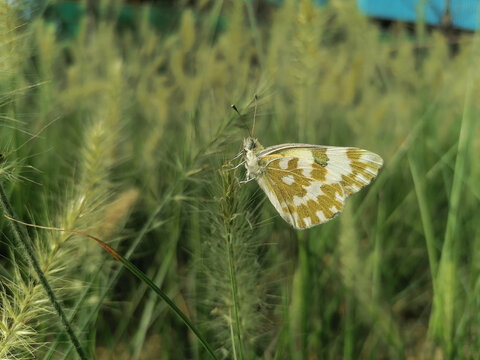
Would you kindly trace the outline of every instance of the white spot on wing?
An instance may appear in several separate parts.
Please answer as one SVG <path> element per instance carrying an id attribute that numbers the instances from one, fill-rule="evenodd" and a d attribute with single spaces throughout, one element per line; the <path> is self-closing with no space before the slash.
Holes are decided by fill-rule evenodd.
<path id="1" fill-rule="evenodd" d="M 307 202 L 306 196 L 304 197 L 300 197 L 296 195 L 294 195 L 293 198 L 293 202 L 295 206 L 298 206 L 303 204 Z"/>
<path id="2" fill-rule="evenodd" d="M 311 181 L 309 186 L 304 186 L 304 188 L 306 191 L 307 192 L 306 197 L 315 198 L 316 198 L 319 196 L 324 194 L 322 190 L 321 189 L 322 183 L 318 181 Z"/>
<path id="3" fill-rule="evenodd" d="M 302 169 L 302 172 L 305 177 L 310 178 L 311 178 L 312 167 L 314 160 L 312 156 L 311 152 L 309 152 L 309 158 L 304 158 L 306 157 L 299 158 L 298 165 L 298 167 Z"/>
<path id="4" fill-rule="evenodd" d="M 328 220 L 327 219 L 324 214 L 323 211 L 320 210 L 316 212 L 317 217 L 322 221 L 320 222 L 324 222 Z"/>
<path id="5" fill-rule="evenodd" d="M 312 224 L 311 218 L 309 217 L 305 217 L 303 220 L 306 226 L 306 227 L 310 227 Z"/>
<path id="6" fill-rule="evenodd" d="M 362 183 L 366 184 L 370 182 L 371 181 L 366 178 L 365 177 L 365 176 L 360 173 L 358 173 L 355 177 L 356 180 Z"/>
<path id="7" fill-rule="evenodd" d="M 361 188 L 355 185 L 352 185 L 351 188 L 354 192 L 356 192 L 360 191 Z"/>
<path id="8" fill-rule="evenodd" d="M 282 177 L 282 180 L 285 184 L 290 185 L 294 183 L 294 179 L 292 175 L 289 175 Z"/>
<path id="9" fill-rule="evenodd" d="M 361 155 L 360 160 L 363 162 L 369 163 L 373 163 L 377 165 L 382 166 L 383 164 L 383 160 L 380 156 L 376 154 L 371 152 L 366 151 Z"/>
<path id="10" fill-rule="evenodd" d="M 290 158 L 286 157 L 282 158 L 279 162 L 279 167 L 284 170 L 286 170 L 288 168 L 288 164 L 290 160 Z"/>
<path id="11" fill-rule="evenodd" d="M 294 213 L 293 214 L 295 227 L 298 227 L 298 221 L 299 223 L 298 219 L 298 215 L 296 212 Z"/>

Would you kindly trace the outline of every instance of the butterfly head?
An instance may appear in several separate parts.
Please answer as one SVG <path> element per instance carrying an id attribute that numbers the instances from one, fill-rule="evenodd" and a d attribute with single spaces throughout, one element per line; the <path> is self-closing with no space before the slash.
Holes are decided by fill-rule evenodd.
<path id="1" fill-rule="evenodd" d="M 252 137 L 248 137 L 244 139 L 244 148 L 243 148 L 245 153 L 252 152 L 256 152 L 263 149 L 263 146 L 259 143 L 257 139 Z"/>

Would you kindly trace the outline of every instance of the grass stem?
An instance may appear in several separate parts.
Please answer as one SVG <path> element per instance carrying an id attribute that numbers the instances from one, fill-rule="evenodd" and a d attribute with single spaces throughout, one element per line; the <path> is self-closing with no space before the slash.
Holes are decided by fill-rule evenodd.
<path id="1" fill-rule="evenodd" d="M 142 281 L 163 299 L 173 311 L 195 335 L 213 359 L 218 359 L 210 346 L 197 329 L 184 313 L 180 309 L 169 297 L 166 293 L 165 293 L 157 286 L 139 269 L 127 259 L 120 254 L 113 248 L 98 238 L 89 234 L 79 231 L 69 230 L 51 227 L 28 224 L 15 219 L 10 216 L 5 214 L 4 216 L 13 222 L 22 224 L 28 226 L 49 230 L 65 232 L 80 235 L 94 240 L 108 253 L 116 260 L 118 260 L 129 272 Z"/>
<path id="2" fill-rule="evenodd" d="M 33 247 L 30 241 L 30 238 L 25 230 L 19 226 L 17 222 L 13 221 L 9 221 L 10 227 L 16 247 L 20 249 L 28 262 L 32 267 L 57 313 L 58 314 L 70 340 L 74 346 L 77 353 L 80 359 L 85 360 L 87 359 L 78 339 L 73 330 L 71 325 L 66 316 L 61 305 L 58 301 L 52 289 L 41 268 Z M 3 211 L 4 215 L 10 218 L 15 216 L 13 209 L 10 205 L 4 189 L 3 184 L 0 183 L 0 207 Z"/>
<path id="3" fill-rule="evenodd" d="M 234 318 L 235 325 L 236 331 L 237 345 L 236 347 L 234 342 L 233 346 L 234 354 L 236 349 L 238 347 L 239 359 L 243 359 L 243 346 L 242 337 L 241 320 L 239 314 L 239 307 L 238 290 L 237 286 L 235 266 L 234 257 L 234 252 L 232 244 L 233 240 L 234 242 L 233 236 L 230 235 L 227 240 L 228 252 L 228 261 L 230 281 L 232 297 Z"/>

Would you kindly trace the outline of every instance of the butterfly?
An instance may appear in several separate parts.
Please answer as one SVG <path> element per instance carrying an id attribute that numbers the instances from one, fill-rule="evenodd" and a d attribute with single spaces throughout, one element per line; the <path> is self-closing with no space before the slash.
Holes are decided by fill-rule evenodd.
<path id="1" fill-rule="evenodd" d="M 383 164 L 383 160 L 379 155 L 362 149 L 351 147 L 340 147 L 291 143 L 277 145 L 265 148 L 253 137 L 246 137 L 244 141 L 242 154 L 244 159 L 239 165 L 244 164 L 246 168 L 246 182 L 256 180 L 282 218 L 296 229 L 306 229 L 326 222 L 342 211 L 346 198 L 370 183 L 377 175 Z"/>

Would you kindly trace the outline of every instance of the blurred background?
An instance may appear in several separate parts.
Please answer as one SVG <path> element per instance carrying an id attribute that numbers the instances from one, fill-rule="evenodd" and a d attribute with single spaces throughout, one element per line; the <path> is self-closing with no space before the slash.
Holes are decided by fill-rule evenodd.
<path id="1" fill-rule="evenodd" d="M 219 359 L 480 359 L 480 247 L 479 84 L 478 0 L 466 0 L 194 1 L 62 1 L 4 0 L 0 4 L 0 162 L 2 204 L 9 203 L 17 219 L 36 224 L 86 232 L 102 239 L 138 266 L 189 318 Z M 129 274 L 94 241 L 75 234 L 31 228 L 20 235 L 33 244 L 33 252 L 88 359 L 206 359 L 212 357 L 166 303 L 147 286 Z M 239 184 L 245 177 L 244 169 L 229 170 L 238 162 L 230 161 L 242 148 L 242 140 L 250 133 L 256 111 L 255 135 L 264 146 L 290 142 L 360 147 L 382 155 L 385 164 L 374 183 L 349 199 L 343 213 L 330 222 L 305 231 L 294 230 L 280 218 L 255 182 Z M 18 244 L 8 221 L 2 217 L 0 252 L 0 359 L 71 359 L 80 357 L 47 295 Z"/>

